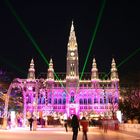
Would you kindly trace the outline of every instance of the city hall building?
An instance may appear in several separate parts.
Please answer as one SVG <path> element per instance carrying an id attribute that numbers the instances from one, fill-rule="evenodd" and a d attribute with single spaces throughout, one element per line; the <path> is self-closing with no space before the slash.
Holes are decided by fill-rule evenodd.
<path id="1" fill-rule="evenodd" d="M 42 114 L 43 116 L 55 113 L 67 114 L 68 117 L 74 114 L 80 115 L 80 113 L 90 114 L 105 115 L 111 115 L 118 110 L 119 88 L 119 80 L 116 65 L 114 58 L 113 57 L 111 65 L 109 78 L 101 79 L 99 74 L 98 69 L 95 58 L 93 60 L 90 73 L 90 77 L 86 78 L 80 78 L 79 69 L 79 63 L 80 61 L 78 55 L 78 44 L 76 40 L 76 37 L 73 22 L 72 23 L 69 38 L 67 46 L 66 65 L 66 72 L 62 77 L 56 73 L 53 67 L 53 61 L 54 60 L 50 59 L 47 73 L 45 77 L 35 78 L 35 70 L 33 58 L 31 61 L 27 79 L 23 79 L 17 78 L 12 82 L 8 90 L 8 95 L 15 87 L 22 91 L 23 101 L 23 113 L 25 118 L 29 112 L 35 115 Z M 5 105 L 5 110 L 8 110 L 8 105 L 9 104 Z"/>

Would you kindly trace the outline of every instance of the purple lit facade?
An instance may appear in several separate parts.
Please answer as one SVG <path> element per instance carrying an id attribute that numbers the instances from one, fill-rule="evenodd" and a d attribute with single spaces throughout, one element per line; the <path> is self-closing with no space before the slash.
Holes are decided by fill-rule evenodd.
<path id="1" fill-rule="evenodd" d="M 69 117 L 73 114 L 88 113 L 92 113 L 100 115 L 111 115 L 112 112 L 116 112 L 118 110 L 119 88 L 119 80 L 115 61 L 112 59 L 110 78 L 106 80 L 100 80 L 95 58 L 93 58 L 93 62 L 91 68 L 91 72 L 90 79 L 80 79 L 79 72 L 79 64 L 78 51 L 78 47 L 75 34 L 73 22 L 72 23 L 68 43 L 67 47 L 66 68 L 66 74 L 65 78 L 61 79 L 61 80 L 57 78 L 53 68 L 53 62 L 50 58 L 49 66 L 46 78 L 42 78 L 38 79 L 35 78 L 35 71 L 33 58 L 31 61 L 27 79 L 15 79 L 11 84 L 8 90 L 10 94 L 11 89 L 17 87 L 22 90 L 23 97 L 24 103 L 23 101 L 24 109 L 24 119 L 29 112 L 35 115 L 41 114 L 46 115 L 51 114 L 55 112 L 64 114 L 65 112 Z M 8 108 L 8 105 L 5 105 L 5 112 Z"/>

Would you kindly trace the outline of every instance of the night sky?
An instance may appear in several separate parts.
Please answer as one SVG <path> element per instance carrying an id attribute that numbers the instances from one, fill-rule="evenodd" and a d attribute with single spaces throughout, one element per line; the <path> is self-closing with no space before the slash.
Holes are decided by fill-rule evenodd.
<path id="1" fill-rule="evenodd" d="M 66 72 L 66 56 L 68 39 L 72 20 L 74 21 L 75 30 L 77 39 L 79 56 L 79 68 L 81 72 L 86 57 L 96 24 L 99 12 L 102 4 L 102 0 L 92 0 L 92 3 L 87 1 L 82 2 L 74 1 L 66 1 L 64 2 L 60 0 L 59 1 L 39 0 L 8 0 L 16 12 L 18 16 L 31 34 L 34 39 L 37 43 L 49 62 L 50 56 L 53 59 L 55 72 Z M 131 54 L 140 47 L 140 4 L 139 0 L 106 0 L 105 6 L 93 45 L 85 72 L 91 72 L 92 60 L 95 56 L 99 71 L 108 73 L 110 70 L 112 58 L 113 56 L 115 59 L 117 64 L 119 64 Z M 37 77 L 41 72 L 47 72 L 48 67 L 40 55 L 37 51 L 29 38 L 21 27 L 16 18 L 12 13 L 6 1 L 7 0 L 0 0 L 0 68 L 13 73 L 20 78 L 26 78 L 26 77 L 31 59 L 34 58 L 35 64 L 36 73 Z M 140 49 L 135 55 L 122 65 L 119 67 L 118 71 L 120 76 L 126 75 L 129 72 L 136 72 L 140 71 L 140 67 L 139 63 L 140 57 Z M 23 70 L 25 74 L 22 72 Z"/>

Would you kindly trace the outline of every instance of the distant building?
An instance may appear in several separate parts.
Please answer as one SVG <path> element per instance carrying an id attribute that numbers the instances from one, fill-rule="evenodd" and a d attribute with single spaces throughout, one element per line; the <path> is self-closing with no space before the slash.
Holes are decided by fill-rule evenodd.
<path id="1" fill-rule="evenodd" d="M 98 70 L 95 58 L 93 58 L 93 62 L 91 68 L 91 72 L 90 79 L 80 79 L 79 68 L 78 45 L 76 39 L 73 22 L 72 23 L 67 47 L 66 64 L 67 62 L 66 69 L 66 73 L 64 78 L 59 80 L 59 76 L 54 72 L 53 63 L 52 59 L 50 59 L 49 66 L 46 78 L 42 78 L 36 79 L 35 74 L 34 62 L 33 59 L 31 61 L 27 79 L 15 79 L 11 84 L 9 88 L 9 94 L 12 89 L 16 87 L 22 91 L 24 103 L 24 114 L 30 113 L 46 115 L 56 112 L 57 113 L 65 113 L 69 116 L 73 114 L 88 113 L 92 113 L 100 115 L 111 115 L 114 111 L 114 113 L 118 110 L 119 88 L 119 80 L 115 61 L 113 58 L 112 61 L 110 74 L 110 78 L 106 80 L 100 80 Z M 62 59 L 58 61 L 63 61 Z"/>

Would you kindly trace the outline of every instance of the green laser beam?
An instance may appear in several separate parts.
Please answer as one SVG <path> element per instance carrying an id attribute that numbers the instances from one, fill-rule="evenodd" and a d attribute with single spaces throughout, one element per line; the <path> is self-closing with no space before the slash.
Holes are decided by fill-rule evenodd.
<path id="1" fill-rule="evenodd" d="M 125 63 L 134 56 L 140 51 L 140 48 L 138 48 L 127 57 L 122 61 L 120 61 L 122 62 L 118 64 L 117 67 L 118 68 Z"/>
<path id="2" fill-rule="evenodd" d="M 105 5 L 105 1 L 107 0 L 103 0 L 99 14 L 97 20 L 95 27 L 95 30 L 94 30 L 92 38 L 89 49 L 88 50 L 88 51 L 84 64 L 80 78 L 80 81 L 82 79 L 85 69 L 85 68 L 87 64 L 88 59 L 93 45 L 93 43 L 95 39 L 98 27 L 99 27 L 99 23 L 100 23 L 103 12 Z"/>
<path id="3" fill-rule="evenodd" d="M 7 4 L 9 8 L 12 13 L 16 18 L 16 19 L 23 30 L 32 43 L 35 48 L 39 53 L 47 65 L 49 66 L 49 62 L 47 60 L 45 56 L 39 47 L 39 46 L 36 42 L 31 34 L 27 29 L 25 25 L 19 17 L 14 9 L 8 0 L 6 0 L 6 4 Z M 54 73 L 54 74 L 56 78 L 59 82 L 64 89 L 64 87 L 62 83 L 55 72 Z"/>
<path id="4" fill-rule="evenodd" d="M 116 67 L 117 67 L 117 69 L 128 61 L 140 51 L 140 48 L 138 48 L 129 55 L 127 56 L 129 57 L 127 57 L 120 62 Z M 108 76 L 111 72 L 111 71 L 106 75 Z M 105 78 L 105 77 L 104 76 L 104 78 Z"/>
<path id="5" fill-rule="evenodd" d="M 0 61 L 4 62 L 5 63 L 10 66 L 10 67 L 14 69 L 18 72 L 22 73 L 22 74 L 26 75 L 26 72 L 15 65 L 10 61 L 5 59 L 4 57 L 0 56 Z"/>

